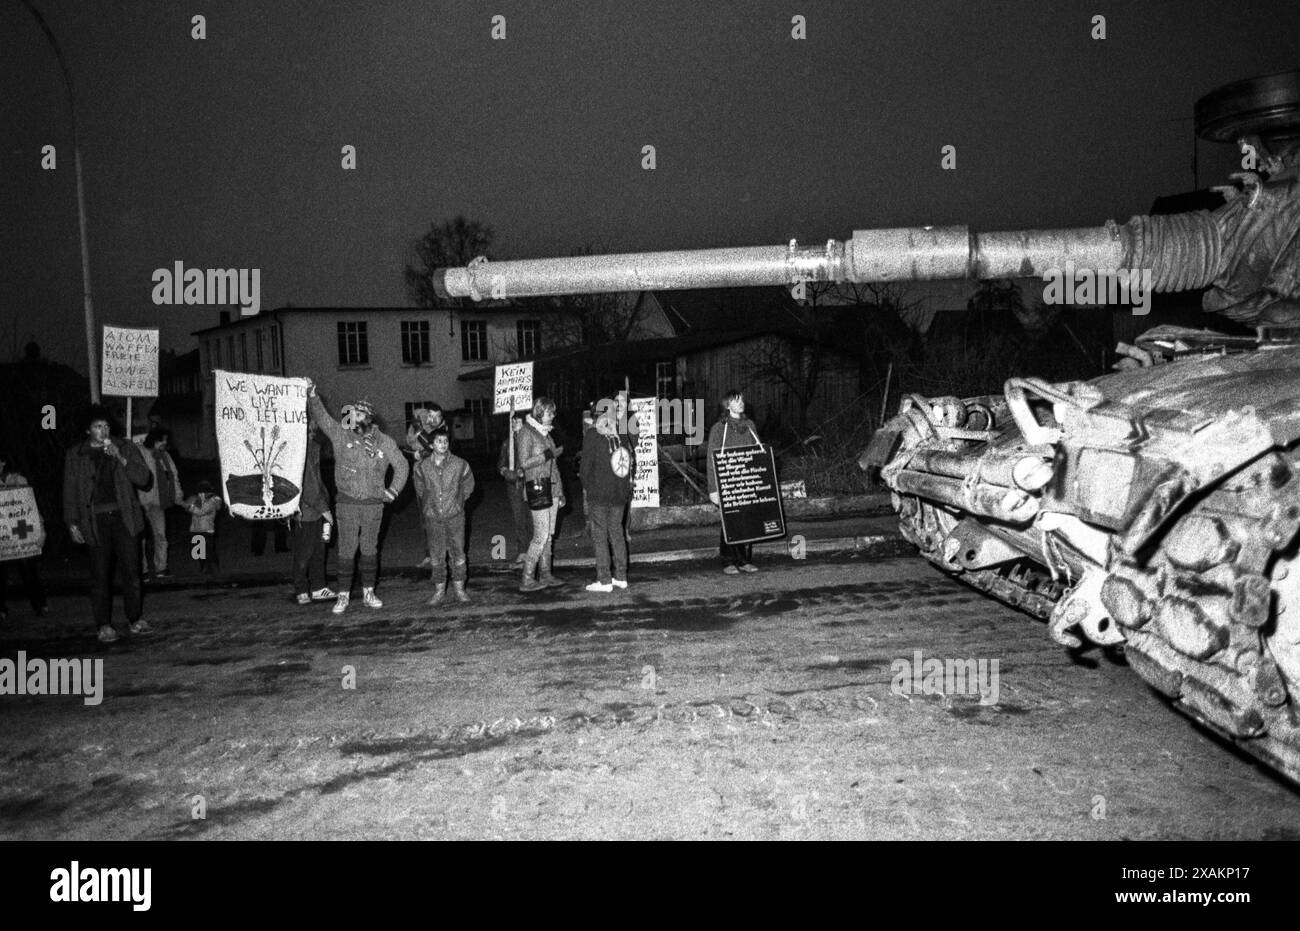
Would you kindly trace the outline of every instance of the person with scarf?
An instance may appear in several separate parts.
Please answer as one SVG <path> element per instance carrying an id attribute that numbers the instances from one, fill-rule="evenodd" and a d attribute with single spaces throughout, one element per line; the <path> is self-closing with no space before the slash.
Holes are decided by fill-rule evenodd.
<path id="1" fill-rule="evenodd" d="M 454 597 L 462 603 L 470 600 L 465 590 L 467 575 L 467 561 L 465 549 L 465 505 L 475 487 L 473 473 L 465 460 L 450 453 L 450 433 L 445 429 L 433 433 L 430 455 L 417 463 L 413 472 L 418 497 L 422 504 L 422 515 L 432 563 L 431 578 L 435 585 L 435 593 L 427 603 L 431 607 L 441 604 L 445 596 L 447 576 L 447 563 L 450 558 L 450 574 Z"/>
<path id="2" fill-rule="evenodd" d="M 15 566 L 22 581 L 28 599 L 35 614 L 40 617 L 48 616 L 46 592 L 38 568 L 38 556 L 32 557 L 9 561 L 0 561 L 0 622 L 7 620 L 8 613 L 7 604 L 8 571 L 11 564 Z M 0 451 L 0 488 L 28 487 L 28 481 L 22 473 L 13 470 L 7 454 Z"/>
<path id="3" fill-rule="evenodd" d="M 378 537 L 384 506 L 396 500 L 406 483 L 410 469 L 396 442 L 375 426 L 373 406 L 362 398 L 341 408 L 341 422 L 331 417 L 317 394 L 314 383 L 309 381 L 308 404 L 311 416 L 333 444 L 337 495 L 335 511 L 338 528 L 338 573 L 340 586 L 332 613 L 343 614 L 349 605 L 358 550 L 364 605 L 377 610 L 383 603 L 375 593 L 378 570 Z M 390 486 L 385 484 L 390 466 L 394 475 Z"/>
<path id="4" fill-rule="evenodd" d="M 715 506 L 721 507 L 719 491 L 713 452 L 720 449 L 739 447 L 750 447 L 760 445 L 755 426 L 751 420 L 744 416 L 745 407 L 743 393 L 732 389 L 722 399 L 723 415 L 710 431 L 706 453 L 708 488 L 710 499 Z M 757 572 L 758 568 L 752 562 L 753 544 L 727 544 L 724 533 L 720 530 L 720 556 L 724 565 L 723 573 L 735 575 L 741 572 Z"/>
<path id="5" fill-rule="evenodd" d="M 515 433 L 516 453 L 516 466 L 524 471 L 525 494 L 532 518 L 533 536 L 522 567 L 521 592 L 532 592 L 565 584 L 552 575 L 552 542 L 559 510 L 565 503 L 557 461 L 564 448 L 557 447 L 551 436 L 556 413 L 555 401 L 547 397 L 539 397 L 534 402 L 531 414 L 525 418 L 524 426 Z"/>
<path id="6" fill-rule="evenodd" d="M 628 549 L 623 527 L 623 515 L 632 494 L 632 454 L 620 437 L 616 410 L 611 405 L 597 411 L 593 428 L 586 431 L 582 450 L 581 479 L 589 531 L 594 545 L 597 580 L 585 587 L 587 591 L 608 593 L 616 588 L 627 589 Z"/>
<path id="7" fill-rule="evenodd" d="M 152 539 L 153 549 L 152 576 L 160 581 L 173 578 L 169 569 L 166 515 L 170 508 L 180 505 L 185 499 L 176 465 L 169 452 L 170 432 L 163 427 L 153 427 L 143 440 L 144 460 L 153 473 L 153 480 L 147 488 L 139 490 L 138 494 Z M 150 577 L 150 565 L 146 559 L 144 576 L 146 582 Z"/>

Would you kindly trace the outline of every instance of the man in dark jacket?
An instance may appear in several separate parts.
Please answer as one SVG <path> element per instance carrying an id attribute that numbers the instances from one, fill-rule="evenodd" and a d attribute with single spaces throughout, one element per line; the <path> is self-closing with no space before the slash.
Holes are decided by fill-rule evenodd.
<path id="1" fill-rule="evenodd" d="M 325 559 L 326 551 L 324 529 L 326 525 L 334 525 L 328 493 L 320 474 L 321 444 L 322 436 L 316 424 L 309 417 L 308 436 L 299 511 L 293 538 L 293 576 L 297 603 L 304 606 L 314 601 L 335 600 L 337 596 L 325 583 Z M 315 590 L 310 589 L 312 574 L 319 578 L 320 587 Z"/>
<path id="2" fill-rule="evenodd" d="M 510 433 L 501 445 L 497 465 L 498 471 L 505 481 L 506 493 L 510 505 L 518 554 L 513 566 L 517 568 L 522 567 L 532 536 L 532 521 L 524 494 L 523 470 L 517 467 L 510 468 L 510 451 L 514 440 L 514 436 L 523 426 L 522 415 L 512 416 L 510 423 Z"/>
<path id="3" fill-rule="evenodd" d="M 585 587 L 587 591 L 609 593 L 615 588 L 626 589 L 628 553 L 623 526 L 623 514 L 631 498 L 633 463 L 631 451 L 619 436 L 616 412 L 611 408 L 598 412 L 593 428 L 585 432 L 580 474 L 589 528 L 595 551 L 597 581 Z M 614 560 L 611 573 L 611 552 Z"/>
<path id="4" fill-rule="evenodd" d="M 93 616 L 100 642 L 111 643 L 120 638 L 111 621 L 114 570 L 123 590 L 126 617 L 132 634 L 148 633 L 151 628 L 142 617 L 142 586 L 140 572 L 138 540 L 146 522 L 135 489 L 147 487 L 153 476 L 136 443 L 112 436 L 109 417 L 102 408 L 91 408 L 86 429 L 87 439 L 70 448 L 65 457 L 63 492 L 64 520 L 74 541 L 90 546 L 93 564 L 91 594 Z"/>

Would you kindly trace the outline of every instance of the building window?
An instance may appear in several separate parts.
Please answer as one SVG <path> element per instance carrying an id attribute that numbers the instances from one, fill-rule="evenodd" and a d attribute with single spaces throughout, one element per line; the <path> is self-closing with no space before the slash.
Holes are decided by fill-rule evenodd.
<path id="1" fill-rule="evenodd" d="M 537 320 L 518 320 L 517 325 L 517 353 L 520 358 L 530 358 L 538 354 L 541 350 L 541 322 Z"/>
<path id="2" fill-rule="evenodd" d="M 239 335 L 241 359 L 242 361 L 241 371 L 245 372 L 249 371 L 249 364 L 248 347 L 247 332 L 241 332 Z"/>
<path id="3" fill-rule="evenodd" d="M 210 345 L 212 354 L 209 360 L 209 375 L 214 370 L 222 367 L 221 341 L 220 338 L 215 338 Z"/>
<path id="4" fill-rule="evenodd" d="M 491 414 L 491 399 L 470 399 L 465 401 L 465 406 L 472 416 L 474 424 L 475 436 L 486 436 L 488 420 Z"/>
<path id="5" fill-rule="evenodd" d="M 281 367 L 279 340 L 279 328 L 277 324 L 273 324 L 270 329 L 270 343 L 272 368 L 276 373 L 280 373 Z"/>
<path id="6" fill-rule="evenodd" d="M 463 361 L 485 361 L 487 357 L 487 325 L 485 321 L 462 321 L 462 355 Z"/>
<path id="7" fill-rule="evenodd" d="M 670 399 L 676 396 L 676 362 L 657 362 L 656 367 L 656 398 L 661 399 Z M 684 425 L 673 423 L 673 412 L 664 405 L 658 405 L 658 414 L 661 418 L 661 422 L 657 426 L 658 431 L 665 434 L 679 432 L 678 428 Z"/>
<path id="8" fill-rule="evenodd" d="M 408 364 L 427 364 L 430 360 L 430 341 L 429 336 L 430 326 L 428 321 L 402 321 L 401 326 L 401 336 L 402 362 Z"/>
<path id="9" fill-rule="evenodd" d="M 264 333 L 263 329 L 259 328 L 255 332 L 256 355 L 257 371 L 260 373 L 264 371 Z"/>
<path id="10" fill-rule="evenodd" d="M 368 348 L 366 322 L 340 322 L 337 326 L 338 350 L 339 365 L 368 365 Z"/>
<path id="11" fill-rule="evenodd" d="M 236 359 L 234 339 L 234 335 L 228 335 L 226 339 L 226 344 L 228 363 L 233 370 L 236 364 Z"/>

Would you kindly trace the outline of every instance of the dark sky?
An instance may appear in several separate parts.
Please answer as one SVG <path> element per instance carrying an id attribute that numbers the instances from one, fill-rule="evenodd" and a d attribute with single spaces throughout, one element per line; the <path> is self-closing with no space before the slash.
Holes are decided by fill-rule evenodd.
<path id="1" fill-rule="evenodd" d="M 1088 225 L 1145 211 L 1155 196 L 1192 188 L 1192 105 L 1198 96 L 1230 80 L 1299 67 L 1300 4 L 1293 0 L 1225 2 L 1018 0 L 889 3 L 746 0 L 739 2 L 342 2 L 35 0 L 63 46 L 77 85 L 87 189 L 92 278 L 98 322 L 162 326 L 164 347 L 193 348 L 190 331 L 216 322 L 216 310 L 152 305 L 150 276 L 157 267 L 260 267 L 263 305 L 406 305 L 401 270 L 408 244 L 434 222 L 461 212 L 495 227 L 500 257 L 562 255 L 587 242 L 608 251 L 762 244 L 847 237 L 854 228 L 966 222 L 979 229 Z M 17 0 L 0 0 L 0 210 L 0 356 L 36 337 L 47 355 L 85 369 L 71 127 L 55 59 L 32 17 Z M 1200 183 L 1218 183 L 1234 163 L 1231 148 L 1201 144 Z M 58 145 L 59 170 L 40 171 L 40 148 Z M 340 169 L 340 147 L 357 146 L 358 170 Z M 957 147 L 957 171 L 940 170 L 940 148 Z M 207 16 L 207 40 L 190 38 L 192 14 Z M 793 14 L 807 17 L 807 40 L 789 38 Z M 656 145 L 658 168 L 641 170 L 641 146 Z M 506 16 L 507 40 L 490 39 L 492 15 Z M 1090 18 L 1106 15 L 1106 40 L 1090 39 Z"/>

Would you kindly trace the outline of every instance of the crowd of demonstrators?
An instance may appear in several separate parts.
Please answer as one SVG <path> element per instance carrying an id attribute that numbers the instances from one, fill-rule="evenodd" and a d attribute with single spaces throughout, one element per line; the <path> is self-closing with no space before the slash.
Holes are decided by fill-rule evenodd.
<path id="1" fill-rule="evenodd" d="M 179 472 L 170 454 L 170 431 L 160 426 L 153 426 L 143 440 L 143 457 L 153 476 L 148 486 L 137 491 L 149 533 L 144 540 L 152 542 L 152 566 L 146 557 L 143 581 L 149 582 L 151 575 L 162 581 L 173 578 L 169 568 L 169 549 L 167 533 L 167 510 L 182 504 L 185 498 L 179 477 Z"/>
<path id="2" fill-rule="evenodd" d="M 189 529 L 191 536 L 197 535 L 201 537 L 203 542 L 202 555 L 198 557 L 200 574 L 211 574 L 219 568 L 219 562 L 216 537 L 216 517 L 224 505 L 220 496 L 215 495 L 212 484 L 205 480 L 197 482 L 196 493 L 185 500 L 184 507 L 191 516 Z"/>
<path id="3" fill-rule="evenodd" d="M 608 593 L 616 588 L 627 589 L 628 547 L 623 525 L 624 515 L 632 496 L 632 453 L 626 440 L 620 435 L 618 413 L 613 407 L 596 412 L 593 425 L 584 434 L 580 473 L 587 524 L 594 548 L 597 580 L 585 587 L 587 591 Z"/>
<path id="4" fill-rule="evenodd" d="M 12 564 L 16 568 L 24 587 L 26 596 L 37 616 L 44 617 L 48 615 L 48 609 L 45 589 L 38 569 L 38 557 L 32 557 L 9 561 L 0 561 L 0 622 L 6 621 L 8 616 L 7 595 L 9 568 Z M 12 468 L 8 454 L 0 450 L 0 488 L 28 487 L 28 482 L 25 476 Z"/>
<path id="5" fill-rule="evenodd" d="M 507 498 L 510 505 L 517 555 L 511 567 L 518 568 L 523 566 L 526 555 L 533 533 L 532 522 L 524 490 L 524 472 L 517 464 L 512 468 L 510 462 L 510 453 L 515 440 L 515 436 L 524 425 L 523 414 L 515 414 L 510 421 L 510 432 L 501 444 L 497 465 L 498 471 L 505 481 Z"/>
<path id="6" fill-rule="evenodd" d="M 322 451 L 320 427 L 309 414 L 305 459 L 299 511 L 296 520 L 293 543 L 293 582 L 297 603 L 303 605 L 316 601 L 337 600 L 337 594 L 326 585 L 326 545 L 331 535 L 334 518 L 330 505 L 328 492 L 321 477 L 320 464 Z M 320 583 L 316 590 L 311 588 L 313 575 Z"/>
<path id="7" fill-rule="evenodd" d="M 523 563 L 520 592 L 532 592 L 565 584 L 552 575 L 552 538 L 555 532 L 558 512 L 565 502 L 557 460 L 564 447 L 557 447 L 551 435 L 556 413 L 555 402 L 547 397 L 539 397 L 534 402 L 531 413 L 526 417 L 523 427 L 515 433 L 516 466 L 524 471 L 524 490 L 533 525 L 533 535 Z"/>
<path id="8" fill-rule="evenodd" d="M 723 414 L 710 430 L 706 452 L 708 490 L 710 499 L 715 506 L 721 507 L 715 464 L 713 460 L 713 453 L 720 449 L 758 446 L 760 442 L 753 422 L 744 415 L 745 409 L 743 393 L 732 389 L 722 399 Z M 720 556 L 724 566 L 724 573 L 734 575 L 742 572 L 758 572 L 752 561 L 753 544 L 727 544 L 724 532 L 720 529 Z"/>
<path id="9" fill-rule="evenodd" d="M 337 496 L 334 512 L 338 528 L 338 566 L 339 588 L 333 612 L 340 615 L 348 608 L 358 560 L 364 605 L 371 608 L 383 607 L 375 592 L 378 574 L 378 537 L 384 506 L 396 500 L 406 483 L 410 468 L 395 441 L 375 426 L 373 408 L 368 401 L 360 399 L 341 408 L 341 421 L 332 417 L 317 394 L 314 383 L 309 380 L 308 403 L 310 414 L 333 445 Z M 391 485 L 386 483 L 390 466 L 393 474 Z"/>
<path id="10" fill-rule="evenodd" d="M 467 567 L 465 532 L 465 506 L 476 485 L 470 465 L 463 459 L 451 453 L 449 431 L 444 427 L 432 433 L 429 455 L 419 458 L 414 468 L 414 480 L 432 566 L 431 577 L 436 591 L 426 604 L 433 607 L 441 604 L 446 594 L 448 563 L 454 597 L 462 603 L 470 600 L 465 590 Z"/>
<path id="11" fill-rule="evenodd" d="M 131 634 L 147 633 L 151 628 L 142 616 L 143 610 L 138 538 L 146 523 L 136 490 L 147 486 L 153 476 L 137 444 L 112 435 L 112 423 L 107 412 L 97 406 L 90 411 L 85 428 L 86 439 L 69 448 L 64 463 L 63 498 L 64 519 L 73 541 L 90 546 L 92 560 L 91 597 L 93 618 L 100 642 L 112 643 L 121 637 L 112 623 L 113 580 L 116 575 L 123 591 L 125 614 Z"/>

